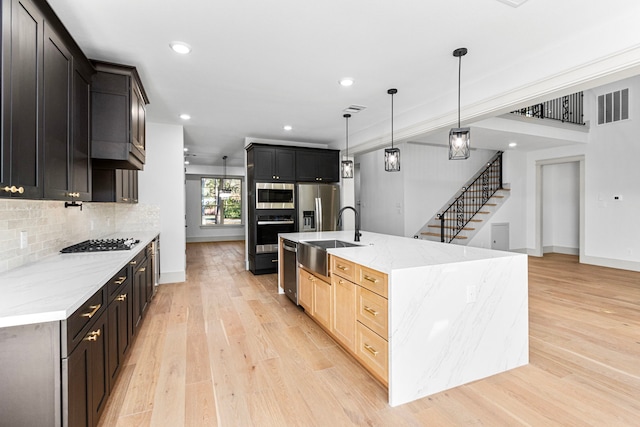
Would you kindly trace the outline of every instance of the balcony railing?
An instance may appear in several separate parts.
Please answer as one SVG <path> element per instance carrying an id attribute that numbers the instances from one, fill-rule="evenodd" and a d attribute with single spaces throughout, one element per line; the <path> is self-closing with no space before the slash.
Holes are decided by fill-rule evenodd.
<path id="1" fill-rule="evenodd" d="M 583 92 L 578 92 L 573 94 L 565 96 L 517 110 L 510 112 L 513 114 L 529 117 L 534 117 L 544 119 L 550 119 L 573 124 L 584 125 L 583 106 Z"/>

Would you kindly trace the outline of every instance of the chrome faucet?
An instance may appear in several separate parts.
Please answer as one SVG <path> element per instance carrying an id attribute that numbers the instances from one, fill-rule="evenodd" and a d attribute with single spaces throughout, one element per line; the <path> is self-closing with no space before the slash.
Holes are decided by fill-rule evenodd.
<path id="1" fill-rule="evenodd" d="M 339 210 L 337 224 L 337 228 L 340 228 L 342 225 L 342 214 L 344 210 L 349 209 L 354 211 L 355 217 L 355 236 L 354 241 L 359 242 L 360 240 L 361 233 L 360 232 L 360 225 L 359 214 L 357 210 L 353 207 L 351 206 L 345 206 Z"/>

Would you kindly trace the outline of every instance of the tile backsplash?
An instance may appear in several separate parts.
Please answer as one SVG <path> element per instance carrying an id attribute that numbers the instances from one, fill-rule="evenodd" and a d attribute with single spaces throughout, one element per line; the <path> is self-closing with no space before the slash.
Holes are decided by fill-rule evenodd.
<path id="1" fill-rule="evenodd" d="M 7 271 L 25 264 L 34 262 L 58 252 L 62 248 L 84 240 L 98 238 L 120 231 L 137 231 L 158 230 L 160 226 L 159 207 L 141 204 L 129 205 L 121 205 L 113 203 L 83 203 L 82 211 L 76 207 L 65 208 L 63 201 L 15 200 L 0 200 L 0 272 Z M 26 233 L 26 247 L 21 248 L 21 239 Z"/>

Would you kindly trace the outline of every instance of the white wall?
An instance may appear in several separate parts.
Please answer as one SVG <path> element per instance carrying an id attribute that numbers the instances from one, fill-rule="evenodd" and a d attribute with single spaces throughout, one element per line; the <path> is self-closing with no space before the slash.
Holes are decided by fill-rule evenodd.
<path id="1" fill-rule="evenodd" d="M 143 171 L 139 173 L 139 203 L 157 206 L 160 210 L 161 258 L 161 283 L 185 282 L 186 274 L 185 208 L 185 183 L 183 152 L 184 139 L 182 126 L 153 123 L 147 123 L 146 130 L 146 163 Z"/>
<path id="2" fill-rule="evenodd" d="M 384 150 L 378 150 L 357 156 L 357 161 L 360 165 L 362 226 L 364 230 L 410 237 L 414 235 L 449 199 L 452 195 L 488 161 L 495 152 L 490 150 L 473 150 L 470 159 L 463 161 L 449 161 L 448 156 L 448 148 L 414 143 L 403 143 L 399 145 L 401 152 L 401 172 L 385 172 L 384 167 Z"/>
<path id="3" fill-rule="evenodd" d="M 385 172 L 384 167 L 384 150 L 379 150 L 356 156 L 356 160 L 360 165 L 360 176 L 361 182 L 360 197 L 361 203 L 360 207 L 361 225 L 362 230 L 401 236 L 405 236 L 404 217 L 404 193 L 403 189 L 405 156 L 404 152 L 406 144 L 398 144 L 401 151 L 401 172 Z"/>
<path id="4" fill-rule="evenodd" d="M 542 166 L 542 238 L 543 252 L 553 252 L 573 254 L 578 254 L 579 240 L 579 162 L 569 162 Z"/>

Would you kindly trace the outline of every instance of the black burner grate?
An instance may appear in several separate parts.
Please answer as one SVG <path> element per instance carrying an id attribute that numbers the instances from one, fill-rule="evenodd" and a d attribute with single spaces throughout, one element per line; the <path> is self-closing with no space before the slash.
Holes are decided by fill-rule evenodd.
<path id="1" fill-rule="evenodd" d="M 129 250 L 141 241 L 130 238 L 121 238 L 119 239 L 101 239 L 89 240 L 63 248 L 60 252 L 64 253 L 101 252 L 110 251 Z"/>

